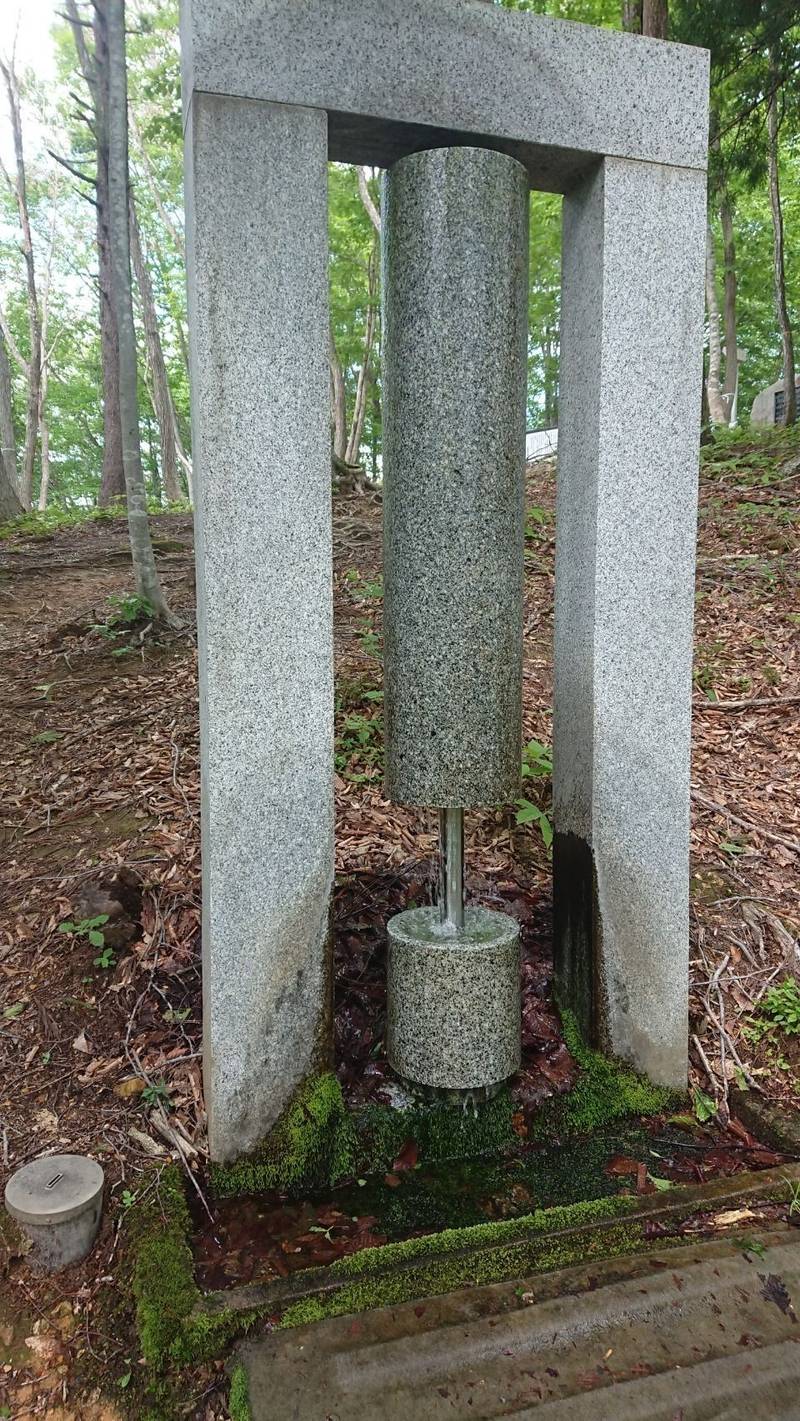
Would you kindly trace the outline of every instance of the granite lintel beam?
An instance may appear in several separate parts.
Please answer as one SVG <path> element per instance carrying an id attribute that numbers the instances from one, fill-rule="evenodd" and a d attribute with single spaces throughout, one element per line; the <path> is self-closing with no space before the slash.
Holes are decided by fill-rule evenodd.
<path id="1" fill-rule="evenodd" d="M 564 192 L 603 154 L 706 169 L 709 54 L 704 50 L 487 5 L 475 0 L 246 0 L 181 0 L 181 34 L 184 104 L 195 90 L 319 108 L 329 114 L 329 158 L 388 166 L 399 157 L 423 147 L 471 145 L 500 148 L 526 164 L 533 186 Z"/>

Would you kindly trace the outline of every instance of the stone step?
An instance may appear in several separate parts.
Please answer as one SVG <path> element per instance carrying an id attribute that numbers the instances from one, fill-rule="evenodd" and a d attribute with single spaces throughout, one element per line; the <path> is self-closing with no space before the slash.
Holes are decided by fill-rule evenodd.
<path id="1" fill-rule="evenodd" d="M 249 1340 L 239 1353 L 248 1373 L 253 1421 L 442 1421 L 446 1418 L 546 1417 L 548 1421 L 764 1421 L 797 1421 L 800 1413 L 800 1281 L 800 1236 L 791 1228 L 761 1236 L 755 1251 L 744 1252 L 730 1237 L 474 1289 L 326 1321 Z"/>

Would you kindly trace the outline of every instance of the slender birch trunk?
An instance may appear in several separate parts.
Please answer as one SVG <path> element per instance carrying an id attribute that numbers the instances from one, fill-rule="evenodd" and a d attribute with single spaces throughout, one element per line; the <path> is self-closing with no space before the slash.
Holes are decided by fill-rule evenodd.
<path id="1" fill-rule="evenodd" d="M 780 76 L 777 60 L 773 57 L 770 69 L 771 92 L 768 103 L 768 160 L 769 186 L 773 228 L 773 253 L 775 300 L 782 345 L 785 400 L 783 424 L 792 425 L 796 422 L 797 412 L 795 365 L 793 335 L 789 317 L 786 292 L 784 242 L 784 228 L 779 175 L 779 102 Z"/>
<path id="2" fill-rule="evenodd" d="M 709 362 L 707 380 L 707 391 L 710 419 L 715 426 L 727 424 L 726 406 L 721 394 L 721 358 L 720 317 L 716 278 L 716 257 L 713 230 L 708 222 L 706 238 L 706 260 L 705 275 L 709 349 Z"/>
<path id="3" fill-rule="evenodd" d="M 375 332 L 377 308 L 377 275 L 378 245 L 376 237 L 370 256 L 368 274 L 368 306 L 364 342 L 363 358 L 358 378 L 352 423 L 345 456 L 346 464 L 357 465 L 364 424 L 370 375 L 370 363 Z"/>
<path id="4" fill-rule="evenodd" d="M 161 341 L 151 279 L 141 246 L 141 237 L 134 199 L 131 192 L 129 203 L 131 257 L 141 300 L 142 315 L 148 360 L 151 374 L 153 405 L 158 425 L 161 457 L 161 472 L 164 491 L 169 502 L 182 502 L 184 495 L 178 472 L 173 407 Z"/>
<path id="5" fill-rule="evenodd" d="M 334 332 L 331 325 L 329 339 L 329 363 L 331 382 L 331 415 L 333 450 L 335 458 L 344 462 L 347 443 L 346 414 L 346 397 L 343 372 L 336 345 Z"/>
<path id="6" fill-rule="evenodd" d="M 725 375 L 722 393 L 726 406 L 727 420 L 730 425 L 733 420 L 738 380 L 737 286 L 735 241 L 732 208 L 727 192 L 723 191 L 720 203 L 720 218 L 723 240 L 724 280 L 723 322 L 725 345 Z"/>
<path id="7" fill-rule="evenodd" d="M 11 368 L 4 334 L 0 326 L 0 517 L 3 521 L 19 515 L 24 511 L 18 492 L 17 459 L 13 419 L 12 383 Z"/>
<path id="8" fill-rule="evenodd" d="M 15 176 L 13 180 L 6 174 L 16 204 L 21 238 L 20 244 L 25 264 L 30 348 L 27 363 L 28 386 L 26 416 L 26 433 L 20 485 L 20 496 L 26 508 L 31 506 L 38 435 L 42 349 L 40 309 L 36 283 L 35 263 L 27 195 L 20 98 L 17 76 L 12 59 L 8 64 L 0 60 L 0 67 L 5 81 L 11 122 L 15 164 Z"/>
<path id="9" fill-rule="evenodd" d="M 127 499 L 128 524 L 136 589 L 159 617 L 174 622 L 158 579 L 150 534 L 140 443 L 136 341 L 133 313 L 129 234 L 127 87 L 125 40 L 125 0 L 96 0 L 97 8 L 106 10 L 108 50 L 108 157 L 110 238 L 119 359 L 119 383 L 123 462 Z"/>

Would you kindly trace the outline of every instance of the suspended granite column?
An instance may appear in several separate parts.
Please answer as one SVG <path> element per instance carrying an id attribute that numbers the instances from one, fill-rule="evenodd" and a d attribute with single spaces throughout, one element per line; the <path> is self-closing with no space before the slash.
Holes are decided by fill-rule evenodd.
<path id="1" fill-rule="evenodd" d="M 387 173 L 384 196 L 384 599 L 387 790 L 395 803 L 438 807 L 442 812 L 443 882 L 440 906 L 403 912 L 389 922 L 389 1058 L 398 1073 L 415 1084 L 440 1089 L 472 1090 L 496 1086 L 518 1068 L 520 1046 L 518 925 L 504 915 L 463 905 L 461 882 L 462 809 L 508 802 L 518 791 L 520 768 L 528 251 L 528 180 L 526 170 L 506 154 L 486 149 L 459 147 L 416 153 L 397 162 Z"/>

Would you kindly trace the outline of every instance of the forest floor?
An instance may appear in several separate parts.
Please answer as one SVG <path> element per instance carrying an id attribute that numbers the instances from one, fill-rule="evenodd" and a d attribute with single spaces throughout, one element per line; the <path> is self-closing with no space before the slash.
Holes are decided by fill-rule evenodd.
<path id="1" fill-rule="evenodd" d="M 0 641 L 3 659 L 0 741 L 4 902 L 0 933 L 0 1144 L 5 1173 L 46 1150 L 88 1151 L 102 1158 L 111 1190 L 100 1246 L 87 1263 L 44 1282 L 17 1264 L 0 1286 L 0 1415 L 110 1421 L 117 1408 L 100 1397 L 73 1399 L 95 1374 L 114 1378 L 122 1401 L 136 1359 L 127 1323 L 107 1323 L 119 1235 L 142 1169 L 177 1152 L 202 1178 L 205 1139 L 200 1060 L 200 862 L 193 551 L 191 516 L 172 512 L 152 519 L 161 576 L 171 602 L 187 621 L 184 632 L 157 636 L 129 602 L 132 584 L 124 519 L 98 519 L 47 531 L 22 529 L 0 541 Z M 728 1139 L 728 1086 L 747 1080 L 775 1102 L 800 1106 L 800 998 L 780 984 L 800 980 L 800 875 L 800 553 L 797 444 L 778 437 L 719 442 L 703 460 L 695 650 L 692 865 L 692 1066 L 695 1109 Z M 352 1099 L 379 1094 L 383 1083 L 381 932 L 387 915 L 433 885 L 434 825 L 428 816 L 391 806 L 382 798 L 380 503 L 374 494 L 338 496 L 335 504 L 337 1049 L 343 1086 Z M 546 822 L 512 807 L 471 815 L 467 837 L 468 890 L 475 900 L 507 906 L 522 921 L 525 947 L 525 1069 L 516 1090 L 523 1110 L 569 1083 L 573 1067 L 549 999 L 550 866 Z M 529 471 L 524 692 L 525 740 L 550 746 L 555 471 L 542 463 Z M 225 1416 L 222 1373 L 214 1366 L 198 1369 L 188 1416 Z M 546 747 L 531 750 L 525 796 L 545 816 L 550 802 Z M 121 901 L 98 946 L 87 920 L 106 912 L 109 891 Z"/>

